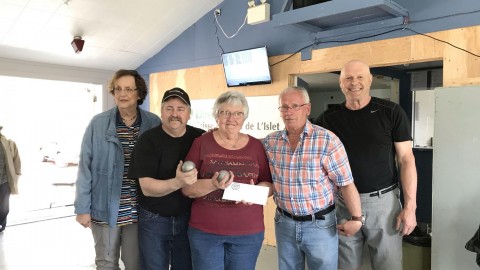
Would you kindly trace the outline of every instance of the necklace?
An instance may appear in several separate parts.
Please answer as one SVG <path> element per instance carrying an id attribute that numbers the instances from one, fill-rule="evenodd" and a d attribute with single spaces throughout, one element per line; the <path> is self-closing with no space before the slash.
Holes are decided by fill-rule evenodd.
<path id="1" fill-rule="evenodd" d="M 239 142 L 241 135 L 240 137 L 240 133 L 237 138 L 233 143 L 228 140 L 229 139 L 223 139 L 218 133 L 217 135 L 219 138 L 221 140 L 226 144 L 229 146 L 231 146 L 233 148 L 237 148 L 237 143 Z"/>
<path id="2" fill-rule="evenodd" d="M 123 117 L 120 118 L 125 122 L 129 122 L 133 120 L 137 117 L 137 114 L 134 115 L 134 116 L 128 119 Z"/>

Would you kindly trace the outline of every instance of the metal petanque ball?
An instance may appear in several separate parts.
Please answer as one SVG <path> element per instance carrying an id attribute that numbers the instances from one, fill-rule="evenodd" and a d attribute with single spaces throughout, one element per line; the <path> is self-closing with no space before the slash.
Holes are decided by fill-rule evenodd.
<path id="1" fill-rule="evenodd" d="M 183 173 L 184 172 L 187 172 L 193 170 L 195 167 L 195 163 L 191 161 L 185 161 L 182 165 L 181 169 Z"/>
<path id="2" fill-rule="evenodd" d="M 348 220 L 344 218 L 340 220 L 338 224 L 341 224 L 339 225 L 346 223 Z"/>
<path id="3" fill-rule="evenodd" d="M 220 182 L 223 178 L 225 175 L 229 175 L 229 172 L 225 170 L 221 170 L 219 173 L 218 178 L 217 176 L 217 181 Z M 229 179 L 228 177 L 227 182 Z"/>

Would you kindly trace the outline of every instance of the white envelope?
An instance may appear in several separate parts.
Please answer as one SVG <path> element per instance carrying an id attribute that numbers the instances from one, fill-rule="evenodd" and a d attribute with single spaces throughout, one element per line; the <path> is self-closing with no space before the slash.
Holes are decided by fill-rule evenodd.
<path id="1" fill-rule="evenodd" d="M 267 203 L 269 188 L 264 186 L 260 186 L 240 183 L 233 182 L 231 185 L 224 190 L 223 199 L 227 200 L 238 201 L 243 201 L 252 203 L 257 204 L 264 205 Z"/>

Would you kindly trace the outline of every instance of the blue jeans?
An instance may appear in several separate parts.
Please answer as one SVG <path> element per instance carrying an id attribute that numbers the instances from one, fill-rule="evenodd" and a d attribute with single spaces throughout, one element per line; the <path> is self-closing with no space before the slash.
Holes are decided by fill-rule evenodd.
<path id="1" fill-rule="evenodd" d="M 254 270 L 256 263 L 264 238 L 264 232 L 254 234 L 233 236 L 227 235 L 221 235 L 206 233 L 197 229 L 189 227 L 188 232 L 192 254 L 193 269 L 198 270 Z"/>
<path id="2" fill-rule="evenodd" d="M 176 217 L 163 217 L 145 210 L 139 207 L 139 218 L 138 229 L 141 266 L 141 270 L 160 269 L 168 270 L 171 264 L 171 270 L 188 270 L 192 269 L 190 247 L 187 232 L 190 214 L 189 213 Z"/>
<path id="3" fill-rule="evenodd" d="M 305 260 L 309 270 L 336 270 L 338 262 L 338 236 L 336 226 L 335 210 L 325 215 L 325 220 L 318 219 L 314 221 L 295 221 L 290 218 L 283 215 L 277 209 L 275 216 L 275 231 L 277 246 L 279 270 L 292 270 L 305 269 Z"/>

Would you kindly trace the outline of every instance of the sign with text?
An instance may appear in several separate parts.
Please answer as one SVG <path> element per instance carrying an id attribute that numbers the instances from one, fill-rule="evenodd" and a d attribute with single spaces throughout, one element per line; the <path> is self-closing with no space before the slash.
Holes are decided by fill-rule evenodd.
<path id="1" fill-rule="evenodd" d="M 249 108 L 249 116 L 245 121 L 241 131 L 243 133 L 248 134 L 256 138 L 262 138 L 274 131 L 283 130 L 284 128 L 284 124 L 282 119 L 278 110 L 278 95 L 273 96 L 269 96 L 247 97 Z M 216 99 L 203 99 L 201 100 L 191 100 L 192 109 L 191 118 L 188 124 L 202 129 L 207 130 L 217 127 L 217 124 L 212 114 L 212 110 L 215 100 Z"/>

